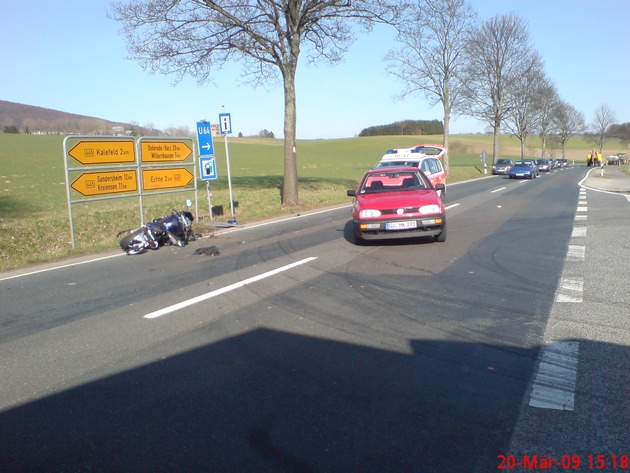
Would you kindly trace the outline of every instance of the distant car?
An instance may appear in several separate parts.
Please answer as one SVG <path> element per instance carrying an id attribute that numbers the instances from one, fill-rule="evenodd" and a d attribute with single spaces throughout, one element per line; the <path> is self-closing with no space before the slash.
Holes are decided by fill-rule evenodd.
<path id="1" fill-rule="evenodd" d="M 523 162 L 529 163 L 534 167 L 535 171 L 535 176 L 533 177 L 538 177 L 539 175 L 539 168 L 536 159 L 532 159 L 526 158 L 527 159 L 522 159 Z"/>
<path id="2" fill-rule="evenodd" d="M 444 184 L 433 185 L 425 175 L 415 167 L 381 167 L 366 172 L 356 190 L 348 190 L 347 195 L 353 197 L 352 209 L 353 231 L 359 242 L 363 240 L 394 239 L 428 236 L 439 242 L 446 241 L 446 213 L 442 198 L 438 194 L 438 190 L 444 190 Z"/>
<path id="3" fill-rule="evenodd" d="M 537 173 L 536 166 L 529 161 L 516 161 L 514 165 L 510 171 L 509 176 L 510 179 L 514 179 L 523 178 L 533 179 L 537 177 Z"/>
<path id="4" fill-rule="evenodd" d="M 510 170 L 514 164 L 512 160 L 507 158 L 500 158 L 493 164 L 492 169 L 492 175 L 509 175 Z"/>
<path id="5" fill-rule="evenodd" d="M 607 164 L 610 165 L 618 165 L 620 164 L 620 160 L 619 156 L 615 155 L 611 155 L 607 157 Z"/>
<path id="6" fill-rule="evenodd" d="M 549 172 L 552 168 L 550 160 L 546 158 L 542 158 L 535 161 L 538 167 L 538 170 L 544 172 Z"/>
<path id="7" fill-rule="evenodd" d="M 377 169 L 379 168 L 409 166 L 414 167 L 422 170 L 434 186 L 438 184 L 444 184 L 444 189 L 438 191 L 443 199 L 445 196 L 447 175 L 445 171 L 441 160 L 447 151 L 444 147 L 437 145 L 422 144 L 411 148 L 404 148 L 390 149 L 373 168 Z"/>

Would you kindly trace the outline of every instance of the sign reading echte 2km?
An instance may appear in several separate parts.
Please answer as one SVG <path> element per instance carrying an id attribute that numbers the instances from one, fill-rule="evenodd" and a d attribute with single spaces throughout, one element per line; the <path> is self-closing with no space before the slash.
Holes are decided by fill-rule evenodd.
<path id="1" fill-rule="evenodd" d="M 194 176 L 185 168 L 167 168 L 163 169 L 146 169 L 142 170 L 143 189 L 146 190 L 181 188 L 188 186 L 193 180 Z"/>
<path id="2" fill-rule="evenodd" d="M 78 142 L 72 149 L 68 151 L 68 155 L 84 165 L 108 164 L 131 163 L 135 163 L 135 144 L 132 138 L 131 140 L 83 140 Z"/>

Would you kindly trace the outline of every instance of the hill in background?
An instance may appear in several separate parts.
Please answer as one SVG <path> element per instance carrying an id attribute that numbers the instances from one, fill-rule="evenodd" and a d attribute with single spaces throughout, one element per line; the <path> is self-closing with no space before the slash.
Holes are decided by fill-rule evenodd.
<path id="1" fill-rule="evenodd" d="M 0 130 L 11 128 L 21 133 L 46 134 L 61 134 L 104 135 L 159 136 L 165 134 L 159 130 L 151 130 L 137 125 L 120 122 L 114 122 L 98 118 L 69 113 L 51 109 L 0 100 Z"/>

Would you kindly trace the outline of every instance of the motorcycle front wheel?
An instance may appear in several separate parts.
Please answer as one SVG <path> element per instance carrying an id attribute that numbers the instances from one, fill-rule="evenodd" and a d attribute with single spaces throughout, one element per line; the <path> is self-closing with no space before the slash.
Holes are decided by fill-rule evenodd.
<path id="1" fill-rule="evenodd" d="M 137 238 L 142 234 L 143 230 L 141 229 L 137 229 L 124 237 L 120 242 L 120 246 L 122 250 L 131 255 L 137 254 L 142 252 L 145 250 L 144 245 L 141 238 Z"/>

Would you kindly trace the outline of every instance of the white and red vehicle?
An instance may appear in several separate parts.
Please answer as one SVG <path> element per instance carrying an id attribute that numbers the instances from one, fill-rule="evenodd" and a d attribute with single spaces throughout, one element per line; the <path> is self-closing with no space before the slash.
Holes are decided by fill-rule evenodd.
<path id="1" fill-rule="evenodd" d="M 435 144 L 422 144 L 409 148 L 404 148 L 390 149 L 373 168 L 376 168 L 408 166 L 420 169 L 426 175 L 433 185 L 444 184 L 444 189 L 440 191 L 440 196 L 444 199 L 447 175 L 442 164 L 442 160 L 447 151 L 443 146 Z"/>

